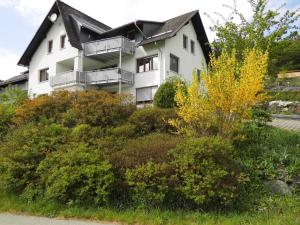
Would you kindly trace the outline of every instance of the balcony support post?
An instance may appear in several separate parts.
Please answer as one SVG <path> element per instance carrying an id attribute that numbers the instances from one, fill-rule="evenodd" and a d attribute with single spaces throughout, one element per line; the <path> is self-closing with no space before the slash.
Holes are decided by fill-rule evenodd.
<path id="1" fill-rule="evenodd" d="M 121 94 L 122 90 L 122 76 L 121 72 L 122 64 L 122 50 L 120 47 L 119 56 L 119 72 L 118 76 L 119 84 L 119 95 Z"/>

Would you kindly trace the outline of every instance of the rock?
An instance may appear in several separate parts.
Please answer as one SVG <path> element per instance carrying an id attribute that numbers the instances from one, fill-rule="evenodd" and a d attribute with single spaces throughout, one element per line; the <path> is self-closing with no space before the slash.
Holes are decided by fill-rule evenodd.
<path id="1" fill-rule="evenodd" d="M 273 193 L 283 195 L 290 195 L 292 194 L 291 190 L 288 185 L 284 182 L 280 180 L 275 180 L 271 181 L 267 181 L 263 183 L 273 192 Z"/>

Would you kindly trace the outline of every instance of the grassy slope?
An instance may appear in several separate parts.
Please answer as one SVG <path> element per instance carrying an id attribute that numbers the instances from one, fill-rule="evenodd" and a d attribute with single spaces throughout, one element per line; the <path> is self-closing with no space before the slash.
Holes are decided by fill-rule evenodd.
<path id="1" fill-rule="evenodd" d="M 276 201 L 279 205 L 274 209 L 260 213 L 242 213 L 240 214 L 234 213 L 227 215 L 223 215 L 215 213 L 190 212 L 184 211 L 163 211 L 154 209 L 149 211 L 128 209 L 124 211 L 119 211 L 111 209 L 99 209 L 83 208 L 72 206 L 67 207 L 44 201 L 40 201 L 32 203 L 26 203 L 17 198 L 1 194 L 0 197 L 0 212 L 26 213 L 30 214 L 50 217 L 90 219 L 95 220 L 116 221 L 129 224 L 135 224 L 156 225 L 160 224 L 165 225 L 184 225 L 188 224 L 195 225 L 199 224 L 208 225 L 222 225 L 243 224 L 248 225 L 252 224 L 275 225 L 295 225 L 300 224 L 300 196 L 291 198 L 280 198 Z"/>

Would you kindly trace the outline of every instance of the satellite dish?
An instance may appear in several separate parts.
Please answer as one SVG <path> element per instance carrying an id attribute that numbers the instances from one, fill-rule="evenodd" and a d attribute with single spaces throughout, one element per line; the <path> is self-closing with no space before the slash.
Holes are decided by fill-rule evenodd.
<path id="1" fill-rule="evenodd" d="M 56 21 L 58 16 L 56 15 L 58 14 L 54 13 L 50 16 L 49 15 L 49 19 L 51 22 L 55 22 Z"/>

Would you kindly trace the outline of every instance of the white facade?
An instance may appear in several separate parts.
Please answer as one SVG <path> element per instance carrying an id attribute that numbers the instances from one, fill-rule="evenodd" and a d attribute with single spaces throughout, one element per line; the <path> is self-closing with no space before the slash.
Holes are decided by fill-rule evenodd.
<path id="1" fill-rule="evenodd" d="M 197 37 L 195 30 L 191 21 L 178 31 L 174 37 L 142 46 L 137 47 L 133 55 L 126 55 L 121 58 L 121 68 L 134 73 L 134 84 L 122 84 L 122 93 L 132 94 L 135 98 L 138 88 L 152 87 L 152 95 L 156 91 L 159 86 L 169 77 L 176 75 L 183 77 L 186 81 L 191 81 L 193 69 L 202 69 L 203 64 L 206 68 L 205 58 Z M 28 89 L 29 95 L 33 97 L 43 94 L 48 94 L 57 89 L 81 90 L 85 88 L 92 88 L 103 89 L 114 92 L 119 90 L 118 84 L 110 85 L 94 85 L 93 87 L 76 84 L 52 88 L 49 80 L 42 82 L 39 81 L 39 71 L 49 67 L 49 77 L 60 76 L 61 74 L 72 70 L 82 72 L 98 69 L 113 65 L 119 66 L 119 56 L 113 59 L 104 63 L 96 58 L 84 56 L 83 52 L 71 46 L 67 36 L 66 41 L 66 45 L 64 49 L 60 49 L 60 42 L 61 36 L 67 34 L 63 23 L 60 16 L 49 30 L 46 36 L 37 49 L 31 59 L 29 66 L 29 82 Z M 147 72 L 137 73 L 137 59 L 158 54 L 158 68 Z M 179 72 L 175 73 L 170 70 L 170 53 L 179 58 Z M 48 41 L 53 40 L 53 52 L 48 55 Z M 183 49 L 183 34 L 188 38 L 188 45 L 187 49 Z M 195 44 L 195 50 L 194 55 L 191 51 L 191 39 Z"/>

